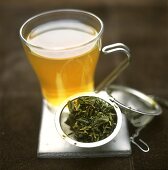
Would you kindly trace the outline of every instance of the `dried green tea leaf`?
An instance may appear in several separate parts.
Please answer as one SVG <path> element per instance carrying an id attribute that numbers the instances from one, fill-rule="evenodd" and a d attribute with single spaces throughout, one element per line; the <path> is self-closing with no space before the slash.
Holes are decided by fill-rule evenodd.
<path id="1" fill-rule="evenodd" d="M 112 105 L 100 98 L 92 96 L 84 96 L 68 102 L 68 108 L 70 113 L 65 123 L 70 126 L 72 133 L 69 135 L 73 135 L 77 141 L 84 142 L 95 142 L 103 139 L 109 136 L 113 131 L 116 126 L 117 118 L 116 113 Z"/>

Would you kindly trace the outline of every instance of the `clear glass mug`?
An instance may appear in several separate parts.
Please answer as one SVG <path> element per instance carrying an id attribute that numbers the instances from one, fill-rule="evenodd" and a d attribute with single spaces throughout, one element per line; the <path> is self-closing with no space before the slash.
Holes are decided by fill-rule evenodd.
<path id="1" fill-rule="evenodd" d="M 101 45 L 101 40 L 103 32 L 103 23 L 100 18 L 93 14 L 92 13 L 80 10 L 66 9 L 57 10 L 41 13 L 27 20 L 20 29 L 20 36 L 26 54 L 39 80 L 44 100 L 50 106 L 57 106 L 68 97 L 77 93 L 84 92 L 94 91 L 94 75 L 97 63 L 102 46 Z M 105 53 L 118 52 L 124 52 L 127 56 L 108 77 L 104 81 L 97 89 L 101 89 L 103 85 L 117 77 L 120 72 L 126 68 L 130 60 L 130 56 L 129 49 L 123 44 L 117 43 L 105 47 L 101 50 Z"/>

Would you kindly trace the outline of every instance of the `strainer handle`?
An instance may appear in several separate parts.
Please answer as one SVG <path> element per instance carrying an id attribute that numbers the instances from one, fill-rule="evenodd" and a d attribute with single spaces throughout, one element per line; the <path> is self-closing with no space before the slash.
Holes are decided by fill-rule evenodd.
<path id="1" fill-rule="evenodd" d="M 135 145 L 142 151 L 144 152 L 148 152 L 149 151 L 149 147 L 148 144 L 141 139 L 139 139 L 139 143 L 135 142 L 134 138 L 131 138 L 130 136 L 130 141 Z"/>
<path id="2" fill-rule="evenodd" d="M 145 142 L 141 139 L 136 140 L 139 142 L 137 142 L 135 141 L 135 137 L 136 139 L 139 135 L 141 131 L 142 130 L 146 127 L 145 126 L 141 126 L 143 127 L 140 127 L 136 129 L 134 134 L 130 137 L 130 141 L 135 145 L 142 151 L 144 152 L 148 152 L 150 149 L 147 143 Z"/>

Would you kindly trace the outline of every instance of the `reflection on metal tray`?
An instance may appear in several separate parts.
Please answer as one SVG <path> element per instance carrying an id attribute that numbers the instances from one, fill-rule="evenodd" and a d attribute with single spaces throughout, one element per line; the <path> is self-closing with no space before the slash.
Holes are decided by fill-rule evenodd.
<path id="1" fill-rule="evenodd" d="M 127 156 L 131 154 L 131 149 L 128 131 L 127 125 L 127 121 L 124 115 L 123 116 L 123 121 L 121 129 L 117 136 L 111 141 L 108 143 L 100 147 L 92 148 L 80 148 L 72 145 L 68 143 L 60 137 L 56 130 L 54 122 L 54 114 L 49 111 L 45 105 L 43 105 L 42 118 L 41 123 L 41 127 L 39 137 L 39 143 L 37 155 L 40 158 L 74 158 L 95 157 L 102 157 L 123 156 Z"/>

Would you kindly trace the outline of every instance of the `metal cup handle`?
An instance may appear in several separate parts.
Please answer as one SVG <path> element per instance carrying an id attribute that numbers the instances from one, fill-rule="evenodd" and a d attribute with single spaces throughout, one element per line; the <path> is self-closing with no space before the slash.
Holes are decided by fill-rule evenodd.
<path id="1" fill-rule="evenodd" d="M 112 83 L 118 76 L 122 71 L 126 69 L 126 68 L 129 64 L 131 59 L 130 51 L 128 47 L 122 43 L 117 43 L 109 45 L 108 45 L 104 47 L 103 46 L 102 52 L 106 54 L 110 54 L 114 52 L 121 52 L 125 54 L 126 54 L 126 58 L 109 74 L 98 86 L 96 89 L 96 92 L 99 92 L 100 91 Z"/>

